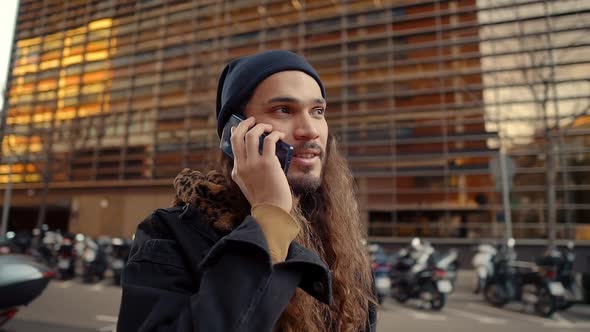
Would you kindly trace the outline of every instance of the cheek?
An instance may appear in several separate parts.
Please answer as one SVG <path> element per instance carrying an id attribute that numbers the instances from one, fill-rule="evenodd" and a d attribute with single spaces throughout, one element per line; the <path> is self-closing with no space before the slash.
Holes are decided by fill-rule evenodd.
<path id="1" fill-rule="evenodd" d="M 327 148 L 328 134 L 328 129 L 327 124 L 325 124 L 319 129 L 321 142 L 325 150 Z"/>

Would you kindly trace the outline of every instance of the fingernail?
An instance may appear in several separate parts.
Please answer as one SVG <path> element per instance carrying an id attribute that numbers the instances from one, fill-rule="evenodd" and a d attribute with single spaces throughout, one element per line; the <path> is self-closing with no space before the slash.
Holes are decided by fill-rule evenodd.
<path id="1" fill-rule="evenodd" d="M 235 128 L 233 125 L 230 129 L 230 132 L 232 135 Z"/>

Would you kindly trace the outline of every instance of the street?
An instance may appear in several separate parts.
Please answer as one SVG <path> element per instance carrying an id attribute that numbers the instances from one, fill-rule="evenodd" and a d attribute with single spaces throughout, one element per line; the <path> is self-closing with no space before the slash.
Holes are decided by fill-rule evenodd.
<path id="1" fill-rule="evenodd" d="M 561 331 L 590 331 L 590 305 L 577 305 L 564 312 L 559 312 L 550 319 L 542 318 L 529 311 L 524 311 L 520 304 L 512 304 L 502 309 L 495 308 L 484 302 L 482 297 L 471 293 L 472 277 L 471 271 L 460 271 L 457 290 L 449 297 L 447 304 L 440 313 L 421 309 L 418 302 L 410 302 L 401 306 L 388 298 L 379 312 L 378 331 L 476 331 L 480 332 L 495 331 L 511 332 L 538 331 L 542 332 Z M 109 279 L 93 285 L 83 285 L 79 279 L 69 281 L 53 281 L 40 298 L 19 312 L 13 321 L 9 322 L 2 332 L 32 332 L 115 331 L 121 289 L 113 285 Z"/>

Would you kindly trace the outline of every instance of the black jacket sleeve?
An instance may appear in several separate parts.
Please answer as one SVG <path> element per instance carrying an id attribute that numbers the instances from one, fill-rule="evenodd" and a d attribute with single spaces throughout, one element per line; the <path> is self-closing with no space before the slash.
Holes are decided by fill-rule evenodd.
<path id="1" fill-rule="evenodd" d="M 295 243 L 291 245 L 287 261 L 273 265 L 261 230 L 252 218 L 248 217 L 241 225 L 228 235 L 220 239 L 210 248 L 206 245 L 183 245 L 178 236 L 169 239 L 155 238 L 140 225 L 137 232 L 133 251 L 123 273 L 123 291 L 117 331 L 271 331 L 297 288 L 302 288 L 320 300 L 328 303 L 331 298 L 331 285 L 329 271 L 315 255 Z M 199 243 L 207 242 L 195 231 L 190 239 Z M 190 257 L 203 257 L 197 267 L 191 267 Z M 193 252 L 185 252 L 190 247 Z"/>

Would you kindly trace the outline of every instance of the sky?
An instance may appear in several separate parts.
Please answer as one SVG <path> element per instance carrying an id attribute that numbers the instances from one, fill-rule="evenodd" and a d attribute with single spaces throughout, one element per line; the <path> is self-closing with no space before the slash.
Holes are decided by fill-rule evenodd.
<path id="1" fill-rule="evenodd" d="M 17 10 L 18 0 L 2 0 L 0 7 L 0 88 L 5 86 L 10 57 L 16 13 Z M 2 98 L 0 98 L 0 106 L 2 103 Z"/>

